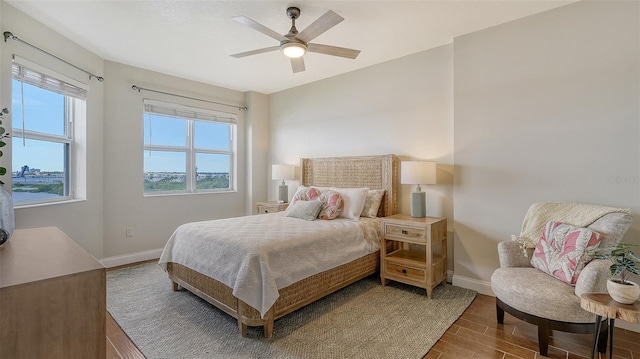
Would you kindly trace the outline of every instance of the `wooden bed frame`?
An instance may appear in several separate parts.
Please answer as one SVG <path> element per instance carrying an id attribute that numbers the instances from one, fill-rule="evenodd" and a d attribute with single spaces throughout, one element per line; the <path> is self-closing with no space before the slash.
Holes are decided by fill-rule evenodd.
<path id="1" fill-rule="evenodd" d="M 241 336 L 246 334 L 247 326 L 263 326 L 265 337 L 270 338 L 273 332 L 274 320 L 279 318 L 359 280 L 377 272 L 379 268 L 379 250 L 348 263 L 304 279 L 279 290 L 279 297 L 262 319 L 259 312 L 234 296 L 231 288 L 216 280 L 176 263 L 168 263 L 167 270 L 176 292 L 181 286 L 237 319 Z M 383 155 L 381 156 L 368 156 L 301 159 L 301 184 L 307 186 L 328 186 L 348 188 L 361 187 L 386 190 L 378 214 L 381 217 L 395 214 L 397 205 L 397 160 L 395 155 Z"/>

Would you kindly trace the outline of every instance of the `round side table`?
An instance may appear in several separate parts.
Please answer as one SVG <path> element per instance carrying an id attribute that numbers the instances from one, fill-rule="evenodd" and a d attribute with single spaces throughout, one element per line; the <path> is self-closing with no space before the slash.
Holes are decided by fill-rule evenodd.
<path id="1" fill-rule="evenodd" d="M 591 359 L 594 359 L 602 321 L 603 317 L 608 318 L 609 322 L 609 358 L 613 358 L 613 336 L 615 323 L 615 319 L 620 319 L 632 323 L 640 323 L 640 301 L 630 304 L 622 304 L 613 300 L 608 293 L 586 293 L 581 295 L 581 307 L 586 310 L 596 315 L 594 338 L 591 354 Z"/>

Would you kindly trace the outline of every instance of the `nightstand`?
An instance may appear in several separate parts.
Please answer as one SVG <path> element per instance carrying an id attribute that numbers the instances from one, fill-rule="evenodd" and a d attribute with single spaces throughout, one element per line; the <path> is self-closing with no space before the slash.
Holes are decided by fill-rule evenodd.
<path id="1" fill-rule="evenodd" d="M 257 202 L 257 213 L 260 214 L 273 213 L 277 212 L 284 211 L 286 210 L 289 204 L 290 203 L 279 203 L 276 201 L 270 201 L 266 202 Z"/>
<path id="2" fill-rule="evenodd" d="M 402 214 L 397 214 L 382 218 L 383 224 L 383 235 L 380 252 L 381 256 L 381 282 L 384 286 L 387 280 L 392 280 L 420 287 L 426 289 L 427 295 L 431 299 L 433 288 L 447 279 L 447 230 L 446 219 L 429 217 L 423 218 L 416 218 Z"/>

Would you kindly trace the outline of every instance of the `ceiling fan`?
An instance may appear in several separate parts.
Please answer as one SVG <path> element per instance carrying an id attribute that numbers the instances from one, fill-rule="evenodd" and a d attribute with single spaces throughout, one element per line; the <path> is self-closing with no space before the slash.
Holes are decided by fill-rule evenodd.
<path id="1" fill-rule="evenodd" d="M 232 18 L 236 21 L 273 38 L 279 41 L 280 45 L 230 55 L 236 58 L 249 56 L 272 51 L 281 50 L 285 56 L 290 58 L 292 69 L 294 73 L 300 72 L 305 70 L 303 56 L 307 52 L 312 52 L 354 59 L 358 56 L 360 50 L 339 47 L 312 43 L 309 42 L 345 19 L 330 10 L 320 17 L 301 32 L 298 32 L 295 26 L 295 21 L 300 15 L 300 9 L 296 7 L 289 7 L 286 12 L 287 16 L 292 20 L 292 24 L 291 28 L 287 34 L 281 35 L 274 31 L 244 16 L 239 16 Z"/>

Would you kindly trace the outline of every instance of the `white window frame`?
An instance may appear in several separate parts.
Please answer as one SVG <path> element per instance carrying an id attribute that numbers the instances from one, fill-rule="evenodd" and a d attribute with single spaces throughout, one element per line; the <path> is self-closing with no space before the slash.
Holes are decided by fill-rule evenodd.
<path id="1" fill-rule="evenodd" d="M 52 204 L 74 200 L 84 200 L 87 194 L 79 188 L 86 188 L 86 164 L 84 160 L 87 156 L 81 151 L 86 135 L 83 131 L 86 123 L 87 111 L 86 103 L 87 99 L 88 85 L 28 60 L 14 55 L 12 66 L 20 66 L 64 83 L 59 91 L 50 87 L 40 86 L 30 81 L 25 82 L 52 92 L 63 95 L 65 99 L 64 109 L 65 133 L 61 135 L 25 130 L 21 127 L 22 121 L 21 115 L 12 111 L 12 153 L 15 146 L 21 146 L 23 140 L 37 140 L 55 143 L 67 144 L 65 158 L 65 196 L 36 200 L 14 202 L 15 208 Z M 75 89 L 80 91 L 80 95 L 77 97 L 65 92 L 64 84 L 72 85 Z M 21 80 L 12 76 L 12 80 Z M 18 170 L 12 167 L 11 172 Z"/>
<path id="2" fill-rule="evenodd" d="M 186 154 L 185 168 L 186 172 L 186 189 L 182 190 L 146 192 L 143 185 L 143 196 L 149 196 L 187 194 L 218 193 L 236 192 L 237 160 L 237 115 L 208 109 L 148 99 L 144 99 L 143 121 L 148 114 L 152 114 L 184 120 L 187 128 L 185 146 L 154 145 L 152 139 L 150 144 L 143 143 L 143 154 L 148 151 L 182 152 Z M 196 153 L 229 155 L 229 187 L 222 189 L 197 189 Z M 229 125 L 229 149 L 208 149 L 195 147 L 195 122 L 208 122 Z M 143 176 L 145 175 L 143 165 Z"/>

